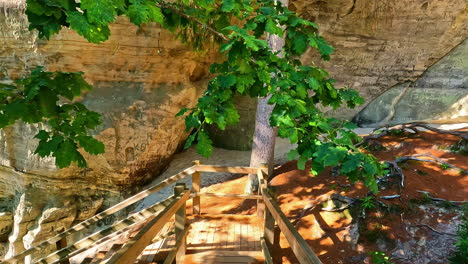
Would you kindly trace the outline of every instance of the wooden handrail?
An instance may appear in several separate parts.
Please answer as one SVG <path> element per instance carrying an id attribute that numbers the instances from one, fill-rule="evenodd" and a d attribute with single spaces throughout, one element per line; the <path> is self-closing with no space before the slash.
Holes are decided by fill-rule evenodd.
<path id="1" fill-rule="evenodd" d="M 252 174 L 256 174 L 258 168 L 250 167 L 229 166 L 211 165 L 195 165 L 195 170 L 199 171 L 200 172 L 220 172 L 233 173 Z"/>
<path id="2" fill-rule="evenodd" d="M 262 190 L 263 199 L 268 210 L 271 214 L 275 220 L 278 226 L 286 238 L 290 245 L 292 250 L 297 258 L 301 264 L 323 264 L 304 239 L 281 210 L 277 202 L 272 198 L 268 192 L 268 189 L 264 188 Z"/>
<path id="3" fill-rule="evenodd" d="M 174 249 L 172 250 L 171 251 L 166 258 L 163 264 L 172 264 L 176 256 L 179 249 L 183 244 L 188 234 L 188 232 L 190 228 L 191 227 L 187 225 L 184 229 L 180 235 L 179 239 L 177 239 Z"/>
<path id="4" fill-rule="evenodd" d="M 222 193 L 210 193 L 202 192 L 197 194 L 197 196 L 201 196 L 216 197 L 224 197 L 231 198 L 248 199 L 262 199 L 262 196 L 260 195 L 241 194 Z"/>
<path id="5" fill-rule="evenodd" d="M 183 206 L 190 197 L 190 192 L 191 191 L 187 190 L 167 207 L 159 214 L 153 219 L 143 228 L 139 231 L 137 235 L 127 242 L 124 247 L 123 247 L 106 262 L 108 264 L 123 264 L 134 263 L 134 262 L 145 248 L 150 244 L 152 240 L 155 236 L 164 226 L 168 221 L 176 212 L 181 206 Z"/>
<path id="6" fill-rule="evenodd" d="M 63 238 L 67 236 L 83 229 L 110 215 L 139 201 L 147 197 L 153 193 L 179 180 L 191 175 L 192 173 L 196 171 L 194 167 L 197 166 L 193 166 L 173 176 L 138 193 L 92 217 L 60 233 L 55 236 L 44 241 L 10 258 L 5 260 L 0 263 L 14 263 L 20 260 L 26 256 L 37 251 L 45 248 L 48 246 L 53 245 L 57 242 Z"/>
<path id="7" fill-rule="evenodd" d="M 131 215 L 125 219 L 119 221 L 108 227 L 51 254 L 41 259 L 35 263 L 50 263 L 57 264 L 90 248 L 109 239 L 111 235 L 121 234 L 127 231 L 137 223 L 145 223 L 142 229 L 108 260 L 103 262 L 110 264 L 122 264 L 133 263 L 141 253 L 152 241 L 155 236 L 171 218 L 177 213 L 176 219 L 178 219 L 176 233 L 177 247 L 169 256 L 165 263 L 171 263 L 175 258 L 179 258 L 179 254 L 184 254 L 185 250 L 184 242 L 188 232 L 188 228 L 184 228 L 185 224 L 185 204 L 189 198 L 198 198 L 202 196 L 239 198 L 246 199 L 258 199 L 258 212 L 265 210 L 264 215 L 269 218 L 268 230 L 261 239 L 262 250 L 267 263 L 271 263 L 272 260 L 268 246 L 273 240 L 271 232 L 274 228 L 275 221 L 288 241 L 292 250 L 301 264 L 318 264 L 322 263 L 282 211 L 276 201 L 268 191 L 267 184 L 267 173 L 264 165 L 260 168 L 246 167 L 235 167 L 211 165 L 200 165 L 197 161 L 195 165 L 183 171 L 164 180 L 86 220 L 45 241 L 38 244 L 0 263 L 15 263 L 30 254 L 53 244 L 71 234 L 81 230 L 114 213 L 147 197 L 153 193 L 195 173 L 196 182 L 192 192 L 179 186 L 175 196 Z M 200 172 L 219 172 L 253 174 L 258 175 L 260 195 L 215 193 L 206 193 L 200 192 Z M 200 206 L 193 213 L 200 213 Z"/>
<path id="8" fill-rule="evenodd" d="M 262 249 L 262 252 L 264 256 L 265 262 L 265 263 L 269 264 L 273 264 L 273 259 L 269 250 L 266 242 L 264 237 L 261 237 L 260 241 Z"/>
<path id="9" fill-rule="evenodd" d="M 151 219 L 155 217 L 157 213 L 167 207 L 176 198 L 173 196 L 159 203 L 153 205 L 143 210 L 133 214 L 126 218 L 117 222 L 106 228 L 92 234 L 64 248 L 52 253 L 36 262 L 37 263 L 50 263 L 54 264 L 70 258 L 88 249 L 108 240 L 112 236 L 124 233 L 136 224 L 147 219 Z"/>

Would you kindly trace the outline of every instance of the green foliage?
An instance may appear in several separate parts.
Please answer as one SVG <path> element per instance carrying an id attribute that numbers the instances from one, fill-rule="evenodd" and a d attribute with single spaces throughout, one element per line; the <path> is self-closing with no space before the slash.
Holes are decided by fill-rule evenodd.
<path id="1" fill-rule="evenodd" d="M 458 226 L 458 230 L 457 232 L 458 236 L 458 240 L 455 244 L 456 248 L 456 250 L 453 255 L 449 258 L 451 264 L 457 264 L 468 263 L 468 204 L 465 204 L 463 208 L 463 214 L 462 223 Z"/>
<path id="2" fill-rule="evenodd" d="M 376 207 L 376 204 L 373 196 L 366 196 L 360 200 L 362 208 L 367 209 L 372 209 Z"/>
<path id="3" fill-rule="evenodd" d="M 387 255 L 383 252 L 376 251 L 374 252 L 370 252 L 369 254 L 371 258 L 371 263 L 374 264 L 392 264 L 393 262 L 392 263 Z"/>
<path id="4" fill-rule="evenodd" d="M 39 30 L 40 34 L 48 38 L 62 27 L 72 28 L 89 41 L 97 44 L 109 38 L 109 25 L 118 15 L 125 15 L 135 24 L 139 26 L 145 23 L 155 22 L 174 33 L 176 37 L 191 44 L 198 49 L 214 42 L 220 43 L 219 48 L 225 60 L 212 65 L 210 70 L 214 77 L 208 84 L 207 89 L 193 109 L 183 109 L 179 114 L 184 115 L 187 131 L 193 131 L 185 146 L 195 144 L 198 151 L 204 156 L 211 155 L 212 143 L 205 132 L 204 125 L 216 125 L 222 129 L 239 121 L 239 116 L 232 99 L 237 95 L 245 95 L 253 97 L 271 96 L 268 103 L 275 105 L 269 123 L 277 128 L 280 137 L 289 139 L 291 143 L 297 144 L 297 148 L 288 154 L 289 159 L 298 159 L 298 167 L 304 169 L 306 162 L 311 161 L 312 174 L 317 174 L 331 166 L 340 168 L 340 172 L 352 181 L 362 180 L 372 191 L 377 192 L 376 175 L 383 175 L 383 166 L 374 156 L 362 152 L 353 145 L 362 140 L 352 130 L 353 124 L 327 117 L 319 110 L 321 106 L 335 109 L 344 105 L 351 107 L 362 104 L 363 100 L 354 89 L 334 87 L 335 80 L 322 68 L 311 65 L 303 65 L 298 58 L 309 49 L 315 50 L 324 60 L 329 60 L 334 50 L 318 32 L 316 24 L 303 18 L 274 0 L 193 0 L 160 1 L 152 0 L 84 0 L 77 3 L 72 0 L 28 0 L 28 14 L 31 27 Z M 264 37 L 270 34 L 284 37 L 285 44 L 281 51 L 273 52 Z"/>
<path id="5" fill-rule="evenodd" d="M 104 152 L 104 145 L 99 141 L 88 135 L 90 130 L 94 129 L 101 123 L 99 114 L 89 110 L 82 104 L 76 102 L 62 103 L 68 100 L 72 100 L 83 92 L 92 88 L 82 77 L 82 73 L 46 72 L 40 67 L 32 71 L 29 77 L 17 80 L 13 85 L 0 84 L 0 128 L 4 128 L 20 120 L 28 124 L 41 123 L 47 124 L 47 130 L 40 130 L 34 137 L 40 140 L 35 153 L 42 157 L 51 156 L 55 157 L 56 165 L 60 168 L 67 167 L 74 161 L 81 167 L 86 167 L 86 161 L 78 150 L 81 146 L 88 153 L 96 155 Z"/>
<path id="6" fill-rule="evenodd" d="M 440 164 L 440 167 L 444 170 L 446 170 L 450 168 L 450 167 L 447 163 L 444 163 Z"/>

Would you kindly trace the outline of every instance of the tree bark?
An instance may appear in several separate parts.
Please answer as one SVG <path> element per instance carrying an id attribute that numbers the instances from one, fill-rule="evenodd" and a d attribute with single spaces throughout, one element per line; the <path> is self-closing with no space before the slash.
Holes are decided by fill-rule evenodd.
<path id="1" fill-rule="evenodd" d="M 262 163 L 267 164 L 269 177 L 273 174 L 275 141 L 277 134 L 277 129 L 270 126 L 270 121 L 269 121 L 274 105 L 269 105 L 268 102 L 270 95 L 266 97 L 258 99 L 256 114 L 256 119 L 251 156 L 250 165 L 252 167 L 259 167 Z M 283 36 L 273 35 L 269 34 L 267 37 L 268 44 L 271 50 L 275 52 L 281 50 L 284 46 L 285 41 Z M 257 191 L 258 187 L 258 180 L 256 174 L 250 174 L 248 180 L 245 190 L 246 193 L 252 193 Z M 281 0 L 281 4 L 284 6 L 288 6 L 288 0 Z M 284 56 L 281 52 L 278 56 Z"/>

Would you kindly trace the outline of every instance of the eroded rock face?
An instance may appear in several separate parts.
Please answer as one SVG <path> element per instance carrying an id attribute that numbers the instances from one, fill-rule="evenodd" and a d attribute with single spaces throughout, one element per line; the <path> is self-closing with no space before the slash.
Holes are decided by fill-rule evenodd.
<path id="1" fill-rule="evenodd" d="M 44 65 L 48 71 L 83 71 L 87 79 L 95 88 L 81 99 L 83 103 L 103 115 L 103 123 L 95 132 L 97 138 L 104 142 L 106 147 L 105 154 L 97 156 L 85 156 L 90 168 L 82 169 L 75 167 L 60 170 L 56 168 L 52 158 L 40 158 L 33 153 L 38 143 L 33 137 L 42 127 L 19 123 L 0 131 L 0 240 L 7 256 L 11 256 L 69 227 L 75 222 L 83 220 L 95 214 L 97 210 L 113 205 L 159 174 L 166 166 L 169 160 L 187 136 L 183 119 L 174 116 L 182 107 L 193 107 L 206 84 L 208 67 L 215 58 L 213 53 L 192 52 L 190 48 L 173 40 L 169 33 L 154 25 L 138 28 L 121 17 L 112 27 L 111 40 L 99 45 L 90 44 L 72 31 L 64 30 L 50 41 L 38 40 L 35 33 L 28 32 L 27 19 L 20 4 L 0 11 L 0 80 L 16 79 L 24 75 L 37 66 Z M 30 261 L 56 248 L 52 247 L 26 261 Z"/>
<path id="2" fill-rule="evenodd" d="M 447 122 L 453 119 L 461 120 L 465 117 L 465 123 L 468 119 L 468 40 L 465 41 L 436 63 L 429 68 L 422 76 L 415 81 L 398 85 L 385 92 L 374 100 L 363 110 L 355 117 L 355 121 L 362 126 L 374 127 L 387 124 L 397 124 L 415 121 L 436 120 L 447 120 Z"/>
<path id="3" fill-rule="evenodd" d="M 0 80 L 13 79 L 23 76 L 38 65 L 44 65 L 49 71 L 84 71 L 87 78 L 96 88 L 83 97 L 83 102 L 89 107 L 103 114 L 104 123 L 96 132 L 97 137 L 106 144 L 106 154 L 87 158 L 90 168 L 86 170 L 74 168 L 56 170 L 53 159 L 41 159 L 33 154 L 37 142 L 32 137 L 41 127 L 18 124 L 0 132 L 0 205 L 0 252 L 5 251 L 9 255 L 15 254 L 44 238 L 49 237 L 76 222 L 92 215 L 99 209 L 113 204 L 161 171 L 186 136 L 183 121 L 174 117 L 181 107 L 193 105 L 205 86 L 208 65 L 217 58 L 215 53 L 192 53 L 189 48 L 173 40 L 169 33 L 154 25 L 139 29 L 121 18 L 112 27 L 112 38 L 101 45 L 90 44 L 70 30 L 64 30 L 50 41 L 38 40 L 35 33 L 29 31 L 23 10 L 25 1 L 0 0 Z M 468 36 L 468 8 L 465 0 L 442 1 L 430 0 L 392 0 L 382 1 L 360 0 L 293 0 L 290 7 L 320 25 L 322 33 L 337 49 L 331 61 L 322 64 L 340 84 L 358 89 L 368 102 L 393 86 L 409 80 L 413 81 L 429 67 L 447 54 Z M 352 118 L 362 107 L 355 110 L 339 110 L 331 113 L 342 118 Z M 301 59 L 307 63 L 320 61 L 312 50 Z M 2 3 L 7 3 L 7 8 L 1 8 Z"/>
<path id="4" fill-rule="evenodd" d="M 406 1 L 396 0 L 377 1 L 367 0 L 294 0 L 290 6 L 305 17 L 314 21 L 319 25 L 321 33 L 335 48 L 335 52 L 329 62 L 321 63 L 330 73 L 332 77 L 337 80 L 337 84 L 351 87 L 358 90 L 366 100 L 366 104 L 387 90 L 396 85 L 408 81 L 414 81 L 424 73 L 426 69 L 441 59 L 468 37 L 468 3 L 464 0 L 445 1 L 427 0 L 410 0 Z M 364 105 L 353 110 L 341 109 L 329 113 L 339 117 L 351 119 L 355 114 L 367 105 Z M 318 61 L 315 51 L 309 51 L 303 58 L 303 62 Z M 441 89 L 450 88 L 452 84 L 447 87 L 437 87 Z"/>

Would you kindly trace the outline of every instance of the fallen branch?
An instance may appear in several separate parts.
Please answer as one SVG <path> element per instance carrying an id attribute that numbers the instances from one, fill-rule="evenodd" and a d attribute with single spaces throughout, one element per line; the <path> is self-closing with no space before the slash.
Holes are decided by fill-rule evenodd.
<path id="1" fill-rule="evenodd" d="M 446 202 L 451 203 L 455 205 L 463 204 L 468 203 L 468 201 L 458 201 L 448 200 L 431 196 L 429 192 L 427 191 L 423 191 L 417 190 L 417 192 L 422 193 L 429 199 L 433 201 L 440 202 Z"/>
<path id="2" fill-rule="evenodd" d="M 316 209 L 316 204 L 310 204 L 306 206 L 305 206 L 303 210 L 299 216 L 295 221 L 294 226 L 297 228 L 301 219 L 303 218 L 306 213 L 314 209 L 315 207 Z"/>
<path id="3" fill-rule="evenodd" d="M 378 198 L 388 200 L 392 199 L 399 198 L 402 196 L 400 195 L 391 195 L 387 196 L 381 196 Z"/>
<path id="4" fill-rule="evenodd" d="M 453 233 L 444 232 L 438 231 L 432 227 L 426 224 L 419 224 L 417 225 L 411 225 L 411 227 L 425 227 L 438 234 L 443 235 L 457 236 L 457 234 Z"/>
<path id="5" fill-rule="evenodd" d="M 410 130 L 414 133 L 419 133 L 419 130 L 416 128 L 422 128 L 434 132 L 441 134 L 448 134 L 460 137 L 468 140 L 468 131 L 464 131 L 446 130 L 436 128 L 428 125 L 428 124 L 420 122 L 415 122 L 413 123 L 409 123 L 392 126 L 386 125 L 379 127 L 375 129 L 368 135 L 363 137 L 363 140 L 355 145 L 357 147 L 361 146 L 371 140 L 377 139 L 386 135 L 393 131 L 404 130 Z"/>
<path id="6" fill-rule="evenodd" d="M 339 208 L 324 208 L 320 209 L 323 211 L 330 212 L 340 212 L 350 208 L 352 206 L 360 202 L 360 200 L 358 199 L 345 196 L 342 195 L 338 193 L 335 193 L 330 196 L 331 201 L 332 200 L 336 200 L 346 204 L 346 205 L 343 206 Z"/>
<path id="7" fill-rule="evenodd" d="M 428 154 L 415 154 L 415 155 L 399 157 L 393 161 L 386 161 L 386 163 L 390 166 L 391 172 L 388 176 L 385 176 L 380 179 L 377 180 L 378 183 L 386 178 L 390 176 L 399 176 L 401 177 L 400 186 L 404 188 L 404 183 L 405 177 L 403 171 L 399 166 L 398 163 L 405 162 L 411 160 L 426 162 L 438 163 L 454 169 L 460 170 L 463 174 L 467 172 L 463 169 L 449 163 L 435 156 Z M 431 159 L 422 159 L 418 157 L 426 157 Z"/>
<path id="8" fill-rule="evenodd" d="M 426 162 L 428 162 L 439 163 L 447 166 L 453 169 L 456 169 L 464 172 L 465 170 L 456 166 L 453 165 L 435 156 L 428 154 L 416 154 L 414 155 L 401 157 L 396 159 L 395 162 L 397 163 L 406 161 L 411 160 Z M 432 159 L 434 160 L 425 159 L 421 159 L 417 157 L 427 157 Z"/>

